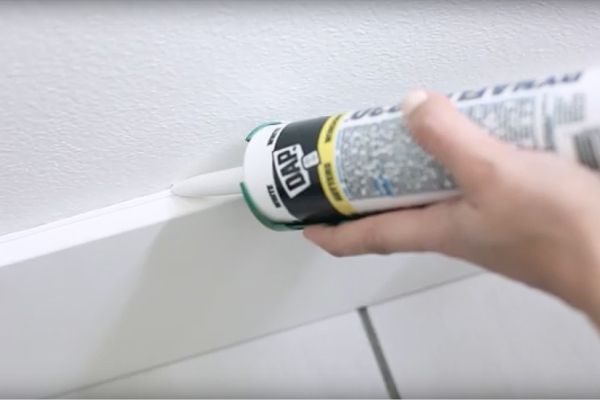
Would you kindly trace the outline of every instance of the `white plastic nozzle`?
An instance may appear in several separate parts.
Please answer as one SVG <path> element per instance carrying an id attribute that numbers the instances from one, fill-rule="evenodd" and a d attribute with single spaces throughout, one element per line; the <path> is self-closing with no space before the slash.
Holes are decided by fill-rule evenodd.
<path id="1" fill-rule="evenodd" d="M 177 196 L 188 197 L 197 197 L 214 196 L 236 194 L 240 194 L 240 184 L 243 180 L 243 167 L 237 167 L 229 169 L 217 171 L 196 176 L 174 184 L 171 187 L 171 192 Z"/>

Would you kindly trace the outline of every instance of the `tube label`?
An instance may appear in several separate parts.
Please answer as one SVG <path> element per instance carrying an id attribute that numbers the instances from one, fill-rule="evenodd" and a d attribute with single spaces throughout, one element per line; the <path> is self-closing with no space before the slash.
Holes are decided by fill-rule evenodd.
<path id="1" fill-rule="evenodd" d="M 416 144 L 405 126 L 399 105 L 388 107 L 377 107 L 326 117 L 282 125 L 272 149 L 273 180 L 279 199 L 294 218 L 305 223 L 336 221 L 355 215 L 402 207 L 421 205 L 456 195 L 458 191 L 455 181 L 447 170 Z M 600 168 L 600 91 L 600 69 L 547 76 L 541 79 L 498 85 L 453 93 L 448 96 L 464 114 L 487 129 L 492 135 L 522 148 L 552 151 L 595 169 Z"/>

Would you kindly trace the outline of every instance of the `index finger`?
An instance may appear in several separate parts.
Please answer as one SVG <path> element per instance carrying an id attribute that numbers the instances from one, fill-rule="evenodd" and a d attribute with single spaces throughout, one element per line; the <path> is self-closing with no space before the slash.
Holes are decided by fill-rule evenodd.
<path id="1" fill-rule="evenodd" d="M 411 133 L 419 145 L 449 170 L 461 188 L 467 191 L 475 190 L 484 185 L 497 164 L 513 149 L 505 143 L 493 136 L 485 129 L 457 110 L 447 97 L 433 92 L 413 91 L 406 97 L 403 106 L 406 122 Z"/>
<path id="2" fill-rule="evenodd" d="M 451 213 L 455 202 L 449 201 L 422 208 L 393 211 L 362 218 L 335 226 L 309 226 L 304 229 L 305 237 L 335 256 L 344 256 L 364 254 L 368 253 L 387 254 L 395 252 L 443 251 L 444 243 L 450 234 L 452 222 Z"/>

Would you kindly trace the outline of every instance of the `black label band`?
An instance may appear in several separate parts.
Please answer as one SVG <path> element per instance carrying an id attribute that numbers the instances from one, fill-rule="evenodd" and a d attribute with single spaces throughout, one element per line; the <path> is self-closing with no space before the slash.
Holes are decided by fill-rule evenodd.
<path id="1" fill-rule="evenodd" d="M 291 123 L 285 126 L 279 135 L 273 151 L 273 173 L 278 194 L 283 204 L 290 213 L 299 220 L 306 223 L 325 222 L 332 222 L 342 220 L 344 215 L 339 213 L 330 203 L 321 187 L 317 167 L 320 162 L 317 149 L 319 137 L 324 126 L 329 117 L 319 118 Z"/>

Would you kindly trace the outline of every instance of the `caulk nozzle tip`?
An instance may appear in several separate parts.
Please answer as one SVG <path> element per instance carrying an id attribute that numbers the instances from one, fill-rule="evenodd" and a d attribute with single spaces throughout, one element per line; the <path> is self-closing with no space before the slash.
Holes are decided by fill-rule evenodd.
<path id="1" fill-rule="evenodd" d="M 239 186 L 243 179 L 243 171 L 242 167 L 235 168 L 199 175 L 171 185 L 170 189 L 173 194 L 183 197 L 197 197 L 214 196 L 236 194 L 240 191 Z"/>

